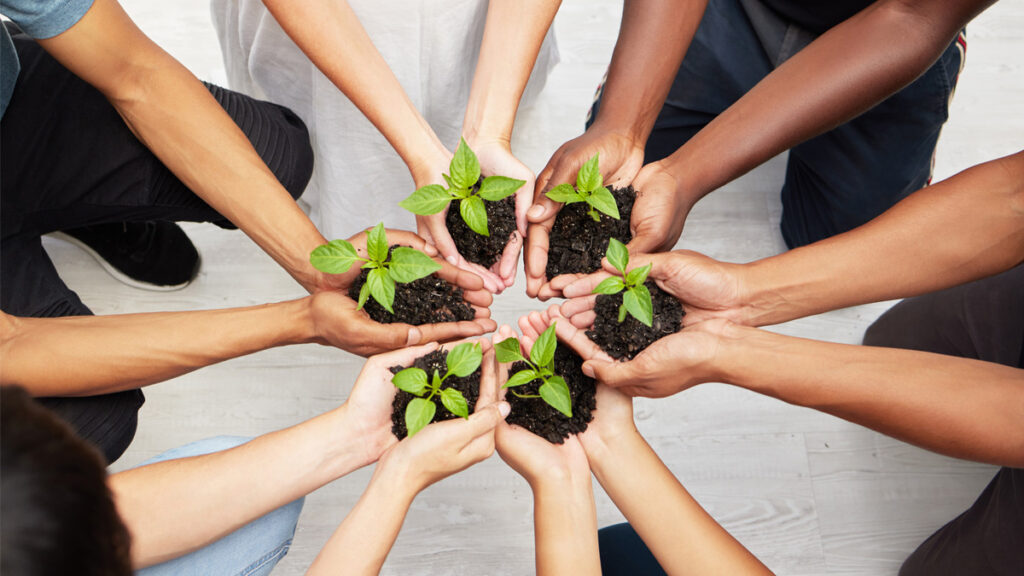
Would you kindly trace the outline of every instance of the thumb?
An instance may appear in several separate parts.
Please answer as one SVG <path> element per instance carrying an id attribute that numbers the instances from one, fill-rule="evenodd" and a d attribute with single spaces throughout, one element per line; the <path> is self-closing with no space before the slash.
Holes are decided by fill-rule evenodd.
<path id="1" fill-rule="evenodd" d="M 585 362 L 582 367 L 582 371 L 589 376 L 611 387 L 616 388 L 634 383 L 639 374 L 633 362 L 617 362 L 604 360 L 592 359 Z"/>
<path id="2" fill-rule="evenodd" d="M 481 409 L 476 410 L 469 418 L 470 432 L 473 438 L 483 435 L 491 431 L 497 426 L 498 422 L 502 420 L 509 414 L 511 407 L 509 403 L 501 400 L 500 402 L 492 403 Z"/>

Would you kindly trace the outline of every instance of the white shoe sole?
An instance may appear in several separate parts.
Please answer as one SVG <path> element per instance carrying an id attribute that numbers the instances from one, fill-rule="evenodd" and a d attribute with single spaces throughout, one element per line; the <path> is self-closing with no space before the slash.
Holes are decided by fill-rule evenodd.
<path id="1" fill-rule="evenodd" d="M 80 240 L 62 232 L 54 232 L 46 235 L 47 236 L 67 242 L 80 248 L 93 257 L 107 273 L 120 282 L 126 285 L 143 290 L 158 292 L 168 292 L 180 290 L 188 286 L 193 281 L 191 280 L 175 285 L 159 285 L 138 281 L 126 275 L 117 269 L 108 262 L 92 248 Z"/>

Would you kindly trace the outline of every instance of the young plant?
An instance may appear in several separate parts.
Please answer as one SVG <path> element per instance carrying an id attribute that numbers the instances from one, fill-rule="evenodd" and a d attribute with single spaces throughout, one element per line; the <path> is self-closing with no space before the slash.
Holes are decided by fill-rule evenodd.
<path id="1" fill-rule="evenodd" d="M 392 381 L 396 387 L 415 396 L 406 407 L 405 420 L 408 436 L 412 436 L 431 422 L 436 412 L 436 405 L 433 401 L 434 396 L 440 396 L 442 404 L 452 413 L 463 418 L 468 418 L 468 403 L 461 392 L 453 388 L 442 388 L 443 383 L 449 376 L 466 377 L 476 371 L 482 360 L 482 351 L 479 343 L 463 343 L 453 348 L 446 357 L 446 373 L 442 377 L 436 369 L 429 382 L 426 371 L 412 366 L 395 374 Z"/>
<path id="2" fill-rule="evenodd" d="M 431 215 L 443 211 L 450 202 L 456 199 L 460 200 L 460 213 L 467 226 L 478 234 L 489 237 L 488 222 L 485 201 L 493 202 L 501 200 L 513 194 L 526 182 L 502 176 L 489 176 L 484 178 L 479 188 L 474 190 L 481 174 L 479 160 L 462 138 L 450 164 L 449 173 L 443 176 L 449 187 L 433 184 L 420 188 L 400 203 L 402 207 L 417 215 Z"/>
<path id="3" fill-rule="evenodd" d="M 598 154 L 596 153 L 578 171 L 575 190 L 571 184 L 565 183 L 557 185 L 546 193 L 547 197 L 554 201 L 569 204 L 580 202 L 586 202 L 590 207 L 588 214 L 596 221 L 600 221 L 599 211 L 615 219 L 620 219 L 620 214 L 614 197 L 608 189 L 603 186 L 603 179 L 598 166 Z"/>
<path id="4" fill-rule="evenodd" d="M 507 363 L 521 361 L 529 365 L 527 369 L 521 370 L 512 375 L 503 387 L 519 398 L 540 398 L 567 417 L 572 417 L 572 401 L 570 391 L 564 378 L 554 373 L 554 355 L 557 344 L 555 333 L 555 326 L 553 322 L 538 338 L 531 349 L 529 359 L 523 357 L 519 341 L 515 338 L 509 338 L 496 344 L 496 357 L 499 362 Z M 539 378 L 542 382 L 537 395 L 521 394 L 511 389 L 531 382 Z"/>
<path id="5" fill-rule="evenodd" d="M 359 293 L 357 309 L 361 309 L 370 295 L 389 312 L 394 314 L 393 306 L 395 295 L 396 283 L 408 283 L 429 275 L 440 269 L 441 265 L 425 254 L 410 247 L 399 246 L 390 251 L 383 223 L 379 223 L 368 233 L 367 242 L 368 258 L 361 258 L 352 244 L 345 240 L 338 239 L 318 247 L 311 252 L 310 261 L 315 268 L 325 273 L 338 274 L 348 271 L 356 261 L 365 262 L 361 267 L 369 270 L 367 278 Z"/>
<path id="6" fill-rule="evenodd" d="M 653 311 L 651 295 L 644 283 L 651 269 L 651 264 L 632 270 L 627 274 L 626 269 L 628 265 L 629 257 L 628 250 L 623 243 L 614 238 L 610 238 L 606 256 L 611 264 L 620 272 L 622 276 L 613 276 L 604 280 L 594 288 L 593 293 L 598 294 L 617 294 L 625 290 L 619 310 L 618 322 L 624 322 L 627 312 L 648 327 L 652 327 Z"/>

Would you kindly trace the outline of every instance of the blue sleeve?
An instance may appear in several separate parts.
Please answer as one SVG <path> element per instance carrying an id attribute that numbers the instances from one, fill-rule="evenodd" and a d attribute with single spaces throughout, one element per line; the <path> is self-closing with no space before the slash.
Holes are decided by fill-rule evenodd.
<path id="1" fill-rule="evenodd" d="M 27 35 L 37 39 L 45 39 L 59 35 L 73 26 L 80 20 L 93 4 L 93 0 L 4 0 L 2 6 L 2 13 L 16 23 Z"/>

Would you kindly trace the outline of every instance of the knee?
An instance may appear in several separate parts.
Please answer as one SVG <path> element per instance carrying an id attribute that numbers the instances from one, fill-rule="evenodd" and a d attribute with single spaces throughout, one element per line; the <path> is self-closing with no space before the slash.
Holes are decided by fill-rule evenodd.
<path id="1" fill-rule="evenodd" d="M 39 402 L 65 420 L 80 437 L 96 446 L 104 456 L 108 464 L 116 461 L 126 450 L 133 440 L 137 429 L 138 412 L 144 402 L 144 395 L 140 390 L 134 389 L 106 395 L 75 398 L 40 398 Z"/>

